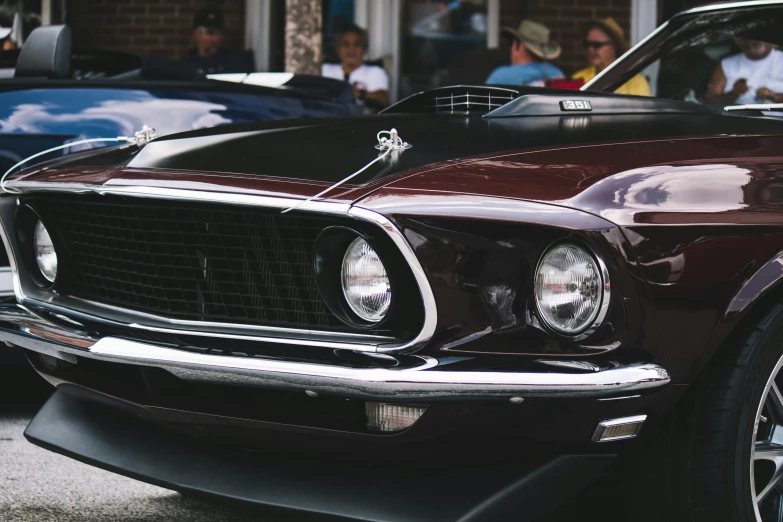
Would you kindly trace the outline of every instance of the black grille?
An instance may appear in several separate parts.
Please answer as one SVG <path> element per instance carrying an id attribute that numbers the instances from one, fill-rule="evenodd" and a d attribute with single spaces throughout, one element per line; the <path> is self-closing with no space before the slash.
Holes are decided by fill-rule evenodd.
<path id="1" fill-rule="evenodd" d="M 60 246 L 63 293 L 95 301 L 176 319 L 344 331 L 350 330 L 329 311 L 320 297 L 313 273 L 313 243 L 323 228 L 341 223 L 342 218 L 302 213 L 281 214 L 280 210 L 88 195 L 64 196 L 39 197 L 32 201 Z"/>

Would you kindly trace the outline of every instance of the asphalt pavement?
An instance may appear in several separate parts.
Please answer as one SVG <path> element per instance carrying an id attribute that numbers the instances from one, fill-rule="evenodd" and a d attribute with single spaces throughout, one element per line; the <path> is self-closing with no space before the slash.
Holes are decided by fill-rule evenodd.
<path id="1" fill-rule="evenodd" d="M 0 360 L 0 459 L 0 521 L 7 522 L 142 522 L 172 522 L 176 521 L 203 522 L 317 522 L 325 518 L 234 506 L 197 498 L 185 497 L 176 492 L 153 486 L 98 469 L 40 448 L 26 441 L 23 435 L 24 430 L 38 408 L 46 399 L 53 388 L 40 378 L 20 357 L 4 355 Z"/>

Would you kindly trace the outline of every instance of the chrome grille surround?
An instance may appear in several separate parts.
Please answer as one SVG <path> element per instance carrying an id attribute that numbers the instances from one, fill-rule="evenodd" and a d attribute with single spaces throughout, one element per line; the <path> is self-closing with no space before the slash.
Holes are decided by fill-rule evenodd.
<path id="1" fill-rule="evenodd" d="M 212 324 L 164 318 L 94 303 L 85 311 L 82 300 L 62 298 L 38 299 L 26 295 L 19 273 L 19 264 L 13 251 L 9 255 L 14 276 L 14 287 L 18 301 L 52 310 L 56 312 L 85 319 L 122 324 L 131 328 L 162 332 L 178 332 L 192 335 L 265 341 L 265 342 L 382 353 L 404 353 L 415 351 L 431 338 L 435 330 L 437 314 L 434 298 L 425 274 L 410 246 L 395 225 L 378 213 L 352 205 L 323 201 L 314 201 L 302 207 L 302 211 L 346 216 L 376 225 L 386 233 L 406 260 L 421 293 L 424 315 L 421 330 L 411 339 L 403 343 L 387 337 L 362 334 L 327 332 L 237 324 L 220 325 L 236 328 L 236 333 L 214 330 Z M 110 187 L 77 183 L 35 182 L 18 180 L 7 183 L 19 194 L 29 194 L 41 192 L 88 193 L 177 201 L 205 202 L 276 209 L 284 209 L 298 203 L 297 199 L 239 194 L 232 194 L 135 185 Z M 124 321 L 116 321 L 117 315 L 107 318 L 112 308 L 126 316 Z M 16 242 L 9 242 L 9 234 L 3 221 L 3 239 L 7 246 Z M 127 318 L 139 318 L 138 322 Z M 153 318 L 157 324 L 149 324 Z"/>

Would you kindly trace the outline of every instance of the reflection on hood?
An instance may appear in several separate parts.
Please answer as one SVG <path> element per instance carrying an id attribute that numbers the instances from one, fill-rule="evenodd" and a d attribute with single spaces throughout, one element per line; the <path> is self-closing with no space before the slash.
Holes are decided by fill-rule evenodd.
<path id="1" fill-rule="evenodd" d="M 640 168 L 613 177 L 630 183 L 627 189 L 616 191 L 614 202 L 627 208 L 646 210 L 689 212 L 744 209 L 742 186 L 751 181 L 750 170 L 727 164 L 693 166 L 663 166 Z"/>
<path id="2" fill-rule="evenodd" d="M 73 106 L 48 101 L 44 103 L 21 103 L 8 108 L 9 114 L 5 117 L 0 117 L 0 133 L 51 133 L 53 128 L 62 127 L 79 131 L 81 135 L 96 134 L 79 129 L 79 125 L 96 126 L 96 120 L 101 120 L 104 125 L 110 123 L 109 127 L 124 135 L 131 135 L 145 125 L 155 128 L 159 135 L 182 131 L 209 127 L 232 122 L 218 113 L 227 109 L 225 105 L 196 100 L 170 99 L 156 98 L 142 91 L 134 91 L 129 99 L 109 99 L 75 111 Z M 41 95 L 37 99 L 48 99 L 49 97 Z"/>

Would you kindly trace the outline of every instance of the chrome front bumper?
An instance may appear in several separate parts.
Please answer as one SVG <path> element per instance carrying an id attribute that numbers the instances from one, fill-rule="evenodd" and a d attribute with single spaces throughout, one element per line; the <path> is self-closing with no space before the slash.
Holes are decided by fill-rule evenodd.
<path id="1" fill-rule="evenodd" d="M 197 381 L 302 391 L 364 399 L 417 401 L 422 400 L 503 399 L 538 397 L 565 398 L 593 398 L 632 394 L 667 384 L 671 380 L 665 369 L 653 364 L 612 365 L 600 368 L 576 362 L 572 366 L 586 368 L 567 372 L 559 371 L 515 372 L 449 370 L 447 361 L 426 357 L 408 356 L 407 365 L 388 368 L 357 368 L 270 359 L 203 354 L 113 337 L 91 338 L 44 319 L 26 308 L 16 305 L 0 306 L 0 339 L 8 344 L 74 363 L 80 357 L 109 362 L 161 368 L 187 381 Z M 559 367 L 568 367 L 568 362 L 558 361 Z"/>

